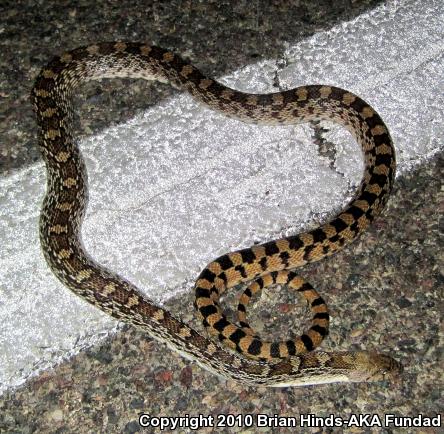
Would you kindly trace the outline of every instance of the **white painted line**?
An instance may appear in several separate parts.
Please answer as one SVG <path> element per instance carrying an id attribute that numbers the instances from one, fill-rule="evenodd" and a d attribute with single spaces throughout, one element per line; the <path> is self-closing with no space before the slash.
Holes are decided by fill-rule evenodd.
<path id="1" fill-rule="evenodd" d="M 150 297 L 159 303 L 193 287 L 193 282 L 204 265 L 222 253 L 270 239 L 287 232 L 295 233 L 318 219 L 334 213 L 352 196 L 353 188 L 360 180 L 361 161 L 358 147 L 341 129 L 333 128 L 328 137 L 337 144 L 338 154 L 335 168 L 331 169 L 326 158 L 319 157 L 310 127 L 268 127 L 244 125 L 198 105 L 187 95 L 179 94 L 129 122 L 109 129 L 80 143 L 88 164 L 90 180 L 90 204 L 83 230 L 84 241 L 91 254 L 105 265 L 133 281 Z M 397 148 L 400 173 L 426 160 L 443 146 L 442 133 L 444 97 L 443 70 L 443 10 L 439 1 L 417 1 L 391 2 L 287 49 L 285 55 L 288 66 L 277 73 L 282 88 L 312 83 L 326 83 L 346 88 L 359 94 L 377 109 L 389 126 Z M 38 242 L 37 225 L 45 181 L 44 164 L 37 164 L 0 181 L 0 328 L 0 391 L 22 384 L 26 379 L 98 342 L 116 330 L 117 323 L 76 297 L 55 279 L 44 263 Z M 277 69 L 276 59 L 245 67 L 222 80 L 238 89 L 259 92 L 275 91 L 273 80 Z"/>

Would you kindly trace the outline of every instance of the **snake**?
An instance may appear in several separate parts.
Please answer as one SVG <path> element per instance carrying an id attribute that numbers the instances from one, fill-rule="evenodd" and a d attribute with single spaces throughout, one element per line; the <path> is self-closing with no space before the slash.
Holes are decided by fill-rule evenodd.
<path id="1" fill-rule="evenodd" d="M 80 297 L 115 318 L 140 328 L 153 338 L 217 376 L 250 386 L 300 386 L 338 382 L 394 381 L 398 379 L 403 369 L 402 364 L 389 355 L 371 350 L 341 351 L 328 352 L 314 349 L 328 332 L 328 312 L 324 302 L 311 286 L 295 273 L 294 269 L 328 256 L 342 249 L 358 237 L 384 208 L 393 185 L 396 167 L 394 146 L 388 130 L 378 113 L 367 102 L 350 92 L 330 85 L 310 85 L 268 94 L 244 93 L 228 87 L 208 77 L 172 51 L 146 43 L 115 41 L 98 43 L 74 49 L 54 57 L 38 74 L 31 92 L 31 98 L 38 124 L 38 143 L 47 171 L 47 185 L 40 216 L 39 233 L 43 254 L 50 269 L 61 282 Z M 76 88 L 87 81 L 114 77 L 137 78 L 160 81 L 191 94 L 198 102 L 243 122 L 275 125 L 296 124 L 324 120 L 332 121 L 346 128 L 361 147 L 364 158 L 363 178 L 352 201 L 335 217 L 313 230 L 260 244 L 220 256 L 205 267 L 195 282 L 195 307 L 207 332 L 206 336 L 141 294 L 135 285 L 95 261 L 84 248 L 80 232 L 88 197 L 88 185 L 86 167 L 73 131 L 73 93 Z M 250 296 L 266 286 L 277 283 L 287 284 L 305 297 L 313 313 L 312 327 L 299 338 L 280 342 L 265 342 L 249 326 L 244 315 Z M 244 292 L 239 302 L 240 324 L 229 321 L 219 303 L 220 296 L 228 289 L 251 282 Z"/>

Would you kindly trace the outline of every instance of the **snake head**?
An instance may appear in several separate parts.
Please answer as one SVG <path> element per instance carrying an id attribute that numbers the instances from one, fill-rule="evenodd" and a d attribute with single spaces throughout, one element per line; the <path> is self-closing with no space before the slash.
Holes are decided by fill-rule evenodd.
<path id="1" fill-rule="evenodd" d="M 352 381 L 366 381 L 370 382 L 387 380 L 396 382 L 400 377 L 403 371 L 403 366 L 397 361 L 390 356 L 373 352 L 363 351 L 354 353 L 355 361 L 355 368 L 350 379 Z"/>

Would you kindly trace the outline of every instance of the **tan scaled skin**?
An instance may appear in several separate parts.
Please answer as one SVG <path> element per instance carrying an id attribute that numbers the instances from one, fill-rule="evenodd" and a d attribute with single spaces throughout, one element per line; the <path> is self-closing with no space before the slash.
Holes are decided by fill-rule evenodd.
<path id="1" fill-rule="evenodd" d="M 307 295 L 315 316 L 313 328 L 298 343 L 267 345 L 226 320 L 218 304 L 219 295 L 229 287 L 256 279 L 274 280 L 283 278 L 281 272 L 318 260 L 339 250 L 356 238 L 382 210 L 392 188 L 396 166 L 394 148 L 386 127 L 376 112 L 363 100 L 347 91 L 330 86 L 312 85 L 266 95 L 256 95 L 239 92 L 202 75 L 200 71 L 170 51 L 147 44 L 120 41 L 96 44 L 72 50 L 54 58 L 39 74 L 32 91 L 32 98 L 39 128 L 39 144 L 47 169 L 48 183 L 40 220 L 40 238 L 45 258 L 54 274 L 68 287 L 81 297 L 114 317 L 139 327 L 180 354 L 195 361 L 209 371 L 244 384 L 272 386 L 314 384 L 339 381 L 368 381 L 397 378 L 402 370 L 401 365 L 389 356 L 365 352 L 334 352 L 310 351 L 327 332 L 328 320 L 326 309 L 317 294 L 307 288 Z M 325 119 L 332 120 L 346 127 L 361 146 L 365 162 L 363 180 L 354 200 L 336 218 L 314 230 L 221 256 L 206 267 L 196 282 L 196 306 L 209 332 L 216 335 L 222 343 L 242 353 L 238 354 L 208 339 L 141 295 L 137 288 L 126 280 L 96 263 L 85 251 L 80 238 L 80 228 L 87 201 L 87 178 L 82 156 L 73 136 L 71 100 L 74 88 L 86 81 L 114 77 L 126 77 L 162 81 L 189 92 L 200 102 L 246 122 L 261 122 L 271 124 L 292 124 Z M 304 346 L 308 353 L 296 355 L 296 346 L 303 352 Z"/>

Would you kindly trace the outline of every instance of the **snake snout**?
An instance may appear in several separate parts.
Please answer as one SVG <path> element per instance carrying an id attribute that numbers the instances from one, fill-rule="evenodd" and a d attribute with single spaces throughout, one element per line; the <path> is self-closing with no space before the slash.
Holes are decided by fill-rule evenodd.
<path id="1" fill-rule="evenodd" d="M 387 380 L 395 382 L 399 380 L 403 371 L 403 365 L 390 356 L 373 352 L 362 351 L 355 353 L 355 369 L 351 376 L 351 381 L 365 381 L 370 382 Z"/>
<path id="2" fill-rule="evenodd" d="M 388 380 L 393 381 L 399 379 L 403 371 L 403 367 L 401 363 L 389 356 L 381 354 L 373 354 L 369 357 L 373 366 L 371 370 L 372 372 L 370 376 L 369 381 L 375 381 Z"/>

